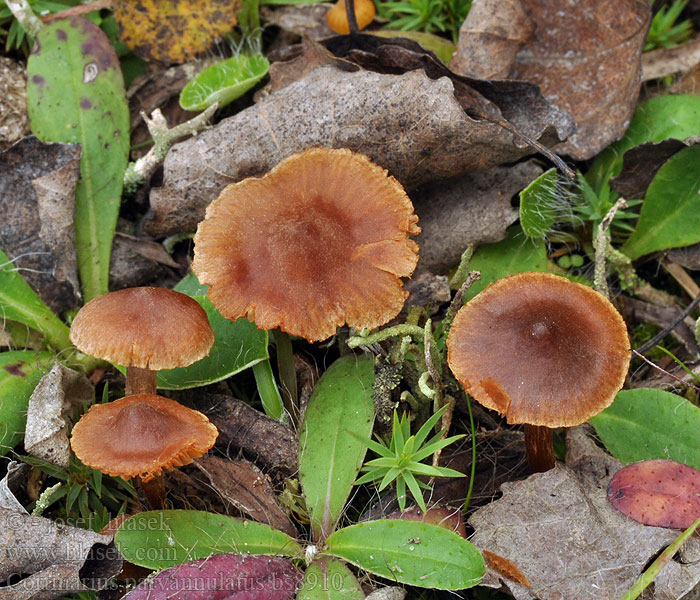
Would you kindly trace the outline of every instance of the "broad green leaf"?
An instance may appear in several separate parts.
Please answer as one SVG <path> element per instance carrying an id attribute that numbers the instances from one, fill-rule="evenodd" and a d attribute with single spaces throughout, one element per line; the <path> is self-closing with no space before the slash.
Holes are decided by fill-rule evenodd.
<path id="1" fill-rule="evenodd" d="M 322 557 L 310 564 L 306 570 L 301 586 L 296 595 L 296 600 L 364 600 L 365 595 L 358 581 L 348 567 L 341 561 L 327 557 Z"/>
<path id="2" fill-rule="evenodd" d="M 590 420 L 607 449 L 618 459 L 626 464 L 643 460 L 661 458 L 674 460 L 683 463 L 696 469 L 700 469 L 700 446 L 698 442 L 698 432 L 700 432 L 700 408 L 681 397 L 661 390 L 640 388 L 618 392 L 612 405 Z"/>
<path id="3" fill-rule="evenodd" d="M 404 584 L 447 590 L 459 590 L 477 585 L 483 576 L 485 569 L 484 561 L 479 551 L 468 541 L 455 533 L 444 528 L 425 523 L 396 520 L 379 520 L 358 524 L 339 530 L 326 540 L 326 551 L 370 572 Z"/>
<path id="4" fill-rule="evenodd" d="M 315 541 L 320 544 L 334 530 L 363 461 L 367 447 L 349 432 L 368 438 L 371 434 L 374 415 L 373 401 L 374 363 L 372 357 L 349 355 L 337 360 L 321 377 L 314 390 L 305 413 L 299 436 L 299 474 L 309 512 Z"/>
<path id="5" fill-rule="evenodd" d="M 163 389 L 185 389 L 210 384 L 224 379 L 268 358 L 268 332 L 259 329 L 244 317 L 232 322 L 222 317 L 206 296 L 206 286 L 201 286 L 194 275 L 190 274 L 181 281 L 174 289 L 189 295 L 201 305 L 206 312 L 211 326 L 215 333 L 215 342 L 208 356 L 201 360 L 187 367 L 161 371 L 157 374 L 157 387 Z"/>
<path id="6" fill-rule="evenodd" d="M 303 557 L 303 550 L 299 544 L 286 534 L 267 525 L 255 522 L 202 511 L 188 510 L 165 510 L 139 513 L 125 521 L 119 529 L 115 537 L 117 547 L 127 561 L 152 569 L 162 569 L 215 554 L 227 553 L 274 554 L 293 557 Z"/>
<path id="7" fill-rule="evenodd" d="M 81 176 L 76 189 L 75 235 L 79 270 L 86 301 L 107 292 L 111 249 L 120 203 L 123 177 L 129 153 L 129 113 L 118 59 L 106 36 L 101 29 L 86 19 L 73 17 L 52 22 L 41 28 L 27 66 L 27 104 L 33 133 L 42 141 L 81 143 L 82 147 Z"/>
<path id="8" fill-rule="evenodd" d="M 15 268 L 13 264 L 5 254 L 0 249 L 0 316 L 3 320 L 7 319 L 21 323 L 42 333 L 50 344 L 60 350 L 64 350 L 72 347 L 69 337 L 69 329 L 38 296 Z"/>
<path id="9" fill-rule="evenodd" d="M 547 259 L 546 247 L 542 240 L 528 239 L 518 225 L 509 228 L 507 238 L 499 242 L 479 246 L 470 263 L 470 268 L 481 272 L 481 278 L 472 284 L 467 293 L 465 300 L 470 299 L 496 280 L 506 276 L 521 272 L 532 271 L 539 271 L 546 272 L 550 271 L 550 265 Z"/>
<path id="10" fill-rule="evenodd" d="M 29 399 L 36 385 L 43 374 L 48 371 L 50 365 L 56 357 L 52 354 L 45 352 L 24 351 L 12 351 L 0 353 L 0 456 L 4 455 L 22 440 L 25 428 L 27 410 Z"/>
<path id="11" fill-rule="evenodd" d="M 700 146 L 696 145 L 682 150 L 669 159 L 660 169 L 649 186 L 642 207 L 637 225 L 634 232 L 622 247 L 622 251 L 633 260 L 642 256 L 656 251 L 690 245 L 700 241 Z"/>
<path id="12" fill-rule="evenodd" d="M 240 97 L 255 86 L 267 73 L 269 68 L 269 62 L 263 55 L 252 55 L 240 54 L 219 62 L 209 67 L 200 73 L 183 88 L 180 95 L 179 103 L 182 108 L 189 111 L 202 111 L 217 102 L 220 108 Z"/>
<path id="13" fill-rule="evenodd" d="M 647 142 L 656 142 L 671 138 L 682 140 L 700 133 L 700 97 L 693 95 L 666 95 L 650 99 L 638 106 L 623 139 L 611 145 L 597 156 L 586 177 L 599 195 L 612 176 L 619 174 L 622 166 L 624 153 L 631 148 Z"/>
<path id="14" fill-rule="evenodd" d="M 530 238 L 543 239 L 554 224 L 557 216 L 555 195 L 557 184 L 557 170 L 553 167 L 539 176 L 520 192 L 520 224 L 525 235 Z"/>

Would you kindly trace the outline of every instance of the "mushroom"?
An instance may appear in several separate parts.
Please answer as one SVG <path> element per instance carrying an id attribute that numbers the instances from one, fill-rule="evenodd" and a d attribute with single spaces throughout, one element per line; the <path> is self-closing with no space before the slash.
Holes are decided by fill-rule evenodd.
<path id="1" fill-rule="evenodd" d="M 452 325 L 447 343 L 449 367 L 469 394 L 483 405 L 504 415 L 509 424 L 524 423 L 528 462 L 533 472 L 545 471 L 555 466 L 551 428 L 573 426 L 583 423 L 610 405 L 624 382 L 631 357 L 625 323 L 613 305 L 602 295 L 588 287 L 552 274 L 525 272 L 503 278 L 489 286 L 459 310 Z"/>
<path id="2" fill-rule="evenodd" d="M 330 8 L 326 14 L 326 19 L 330 28 L 335 32 L 341 34 L 350 34 L 350 28 L 345 0 L 338 0 L 335 5 Z M 358 29 L 361 30 L 368 26 L 373 20 L 376 13 L 376 9 L 373 0 L 354 0 L 354 11 Z"/>
<path id="3" fill-rule="evenodd" d="M 199 360 L 208 354 L 214 342 L 214 333 L 209 324 L 206 313 L 196 301 L 182 293 L 163 288 L 149 287 L 135 287 L 112 292 L 91 300 L 79 311 L 71 326 L 70 339 L 77 348 L 87 354 L 127 367 L 126 380 L 126 395 L 143 394 L 156 394 L 156 371 L 186 366 Z"/>
<path id="4" fill-rule="evenodd" d="M 71 446 L 77 457 L 85 464 L 110 475 L 126 478 L 138 478 L 141 484 L 154 483 L 142 486 L 153 508 L 163 507 L 164 501 L 164 488 L 161 475 L 162 471 L 185 465 L 204 454 L 213 446 L 218 434 L 216 427 L 201 413 L 183 406 L 173 400 L 153 394 L 141 394 L 128 396 L 109 403 L 93 405 L 72 429 Z"/>
<path id="5" fill-rule="evenodd" d="M 400 184 L 366 157 L 346 149 L 314 148 L 287 158 L 262 178 L 250 178 L 228 186 L 208 208 L 195 236 L 195 254 L 192 268 L 201 283 L 209 285 L 209 298 L 225 318 L 234 320 L 245 315 L 263 329 L 277 328 L 310 341 L 322 340 L 334 335 L 336 327 L 346 323 L 354 328 L 373 328 L 384 324 L 399 313 L 408 294 L 403 288 L 401 278 L 410 276 L 417 263 L 417 244 L 406 237 L 420 232 L 411 202 Z"/>

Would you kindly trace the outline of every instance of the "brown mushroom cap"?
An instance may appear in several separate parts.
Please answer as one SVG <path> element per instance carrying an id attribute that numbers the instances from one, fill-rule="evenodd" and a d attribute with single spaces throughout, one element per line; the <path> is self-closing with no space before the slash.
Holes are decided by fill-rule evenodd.
<path id="1" fill-rule="evenodd" d="M 213 445 L 218 435 L 216 427 L 201 413 L 183 406 L 173 400 L 155 395 L 142 394 L 125 397 L 109 403 L 93 405 L 74 427 L 72 432 L 71 445 L 76 455 L 83 463 L 110 475 L 130 478 L 138 476 L 146 482 L 165 470 L 191 463 L 196 458 L 206 453 Z"/>
<path id="2" fill-rule="evenodd" d="M 610 405 L 624 382 L 630 361 L 629 342 L 624 321 L 612 304 L 600 294 L 585 286 L 555 275 L 544 273 L 521 273 L 497 280 L 460 309 L 453 323 L 448 340 L 448 362 L 455 376 L 478 402 L 505 415 L 508 423 L 524 423 L 549 427 L 572 426 L 581 424 Z"/>
<path id="3" fill-rule="evenodd" d="M 344 323 L 356 328 L 374 328 L 387 322 L 401 310 L 407 295 L 399 278 L 410 276 L 417 262 L 417 245 L 406 237 L 420 232 L 411 202 L 400 184 L 366 157 L 344 149 L 315 148 L 289 157 L 262 178 L 251 178 L 228 186 L 208 208 L 195 236 L 195 257 L 192 267 L 201 283 L 210 285 L 209 298 L 225 318 L 231 319 L 246 316 L 263 329 L 278 328 L 311 341 L 328 338 Z"/>
<path id="4" fill-rule="evenodd" d="M 118 365 L 160 370 L 186 366 L 206 356 L 213 345 L 214 336 L 205 311 L 196 301 L 184 294 L 169 289 L 152 287 L 137 287 L 112 292 L 91 300 L 78 313 L 71 326 L 70 339 L 77 348 L 85 353 L 111 362 Z"/>

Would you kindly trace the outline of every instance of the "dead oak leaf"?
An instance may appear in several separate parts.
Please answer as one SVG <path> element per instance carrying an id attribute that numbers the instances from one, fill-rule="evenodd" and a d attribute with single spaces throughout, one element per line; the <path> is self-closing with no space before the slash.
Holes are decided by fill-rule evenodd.
<path id="1" fill-rule="evenodd" d="M 168 63 L 181 63 L 207 48 L 212 41 L 231 30 L 237 22 L 236 14 L 241 4 L 240 0 L 204 0 L 195 2 L 191 0 L 119 0 L 114 7 L 114 15 L 119 25 L 121 37 L 125 44 L 138 55 L 148 61 L 158 61 Z"/>
<path id="2" fill-rule="evenodd" d="M 474 77 L 497 73 L 499 77 L 536 83 L 548 100 L 573 116 L 578 126 L 578 132 L 554 149 L 578 160 L 590 158 L 623 134 L 634 111 L 641 82 L 641 55 L 650 19 L 649 3 L 645 0 L 599 0 L 562 4 L 560 0 L 511 0 L 508 5 L 519 5 L 508 13 L 520 16 L 521 27 L 504 28 L 500 8 L 487 0 L 476 0 L 461 30 L 457 51 L 451 65 L 457 72 Z M 473 46 L 488 42 L 490 53 L 473 53 Z M 514 60 L 509 70 L 502 62 L 511 56 Z M 492 10 L 473 10 L 483 4 L 489 4 Z M 536 26 L 531 38 L 527 38 L 531 22 Z"/>
<path id="3" fill-rule="evenodd" d="M 573 428 L 567 434 L 567 466 L 559 464 L 548 472 L 533 475 L 523 481 L 502 484 L 503 497 L 475 512 L 468 521 L 476 531 L 471 540 L 477 547 L 487 549 L 515 563 L 530 584 L 528 588 L 489 569 L 481 585 L 499 586 L 498 579 L 502 578 L 517 600 L 590 600 L 615 600 L 623 596 L 644 570 L 650 559 L 677 537 L 678 531 L 642 525 L 624 516 L 611 506 L 607 499 L 607 485 L 611 475 L 623 465 L 602 451 L 587 437 L 582 428 Z M 689 580 L 698 580 L 698 563 L 689 566 L 671 562 L 670 567 L 682 571 L 686 588 Z M 667 600 L 669 595 L 656 595 Z"/>

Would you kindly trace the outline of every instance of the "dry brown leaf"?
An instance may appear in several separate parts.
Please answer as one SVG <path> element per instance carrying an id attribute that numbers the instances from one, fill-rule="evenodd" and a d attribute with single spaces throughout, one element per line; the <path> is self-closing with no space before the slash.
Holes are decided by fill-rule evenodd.
<path id="1" fill-rule="evenodd" d="M 295 538 L 298 537 L 298 532 L 283 510 L 278 501 L 268 477 L 252 463 L 244 459 L 224 459 L 213 456 L 204 456 L 195 461 L 196 466 L 207 476 L 212 486 L 223 498 L 237 509 L 259 522 L 267 524 Z"/>
<path id="2" fill-rule="evenodd" d="M 75 186 L 79 175 L 80 144 L 43 143 L 33 136 L 28 136 L 0 154 L 0 247 L 11 259 L 16 258 L 15 264 L 30 284 L 51 308 L 60 313 L 77 305 L 79 291 L 74 242 L 73 218 L 75 203 Z"/>
<path id="3" fill-rule="evenodd" d="M 648 0 L 594 0 L 563 5 L 560 0 L 520 0 L 520 9 L 510 8 L 516 14 L 522 9 L 536 26 L 533 38 L 518 51 L 507 77 L 538 84 L 546 98 L 573 116 L 578 126 L 577 132 L 556 149 L 578 160 L 590 158 L 624 133 L 635 107 L 641 80 L 641 54 L 650 19 L 650 10 Z M 466 75 L 476 77 L 491 70 L 489 55 L 470 55 L 470 48 L 484 36 L 488 37 L 501 24 L 499 3 L 489 12 L 479 10 L 476 14 L 483 17 L 479 23 L 466 21 L 453 62 L 455 70 Z M 506 34 L 502 39 L 499 50 L 491 49 L 497 60 L 512 51 L 513 40 Z M 478 6 L 489 0 L 475 0 L 474 5 Z M 504 71 L 503 66 L 498 64 L 498 71 Z"/>
<path id="4" fill-rule="evenodd" d="M 113 535 L 101 535 L 88 530 L 58 524 L 51 520 L 0 508 L 0 584 L 0 600 L 50 600 L 75 592 L 103 589 L 112 577 L 121 570 L 122 557 L 112 544 Z M 11 579 L 12 584 L 3 584 Z"/>
<path id="5" fill-rule="evenodd" d="M 29 132 L 29 122 L 26 104 L 26 75 L 24 67 L 19 63 L 7 57 L 0 57 L 0 151 L 4 150 L 12 144 L 19 140 Z"/>
<path id="6" fill-rule="evenodd" d="M 466 19 L 460 29 L 459 45 L 450 63 L 450 67 L 455 71 L 480 79 L 506 79 L 514 62 L 515 56 L 522 46 L 529 42 L 532 37 L 536 27 L 525 11 L 520 0 L 478 0 L 473 3 Z"/>
<path id="7" fill-rule="evenodd" d="M 414 277 L 425 272 L 444 274 L 458 263 L 462 253 L 468 245 L 498 242 L 506 237 L 506 229 L 518 219 L 518 210 L 511 205 L 511 197 L 542 173 L 542 169 L 531 160 L 511 167 L 495 167 L 483 172 L 477 172 L 444 182 L 424 186 L 411 195 L 423 231 L 416 240 L 420 247 L 420 257 Z"/>
<path id="8" fill-rule="evenodd" d="M 267 471 L 279 474 L 283 477 L 288 477 L 297 473 L 297 461 L 298 443 L 295 435 L 291 429 L 278 421 L 270 418 L 251 407 L 244 402 L 228 396 L 217 394 L 208 394 L 204 396 L 197 393 L 197 405 L 217 427 L 219 431 L 217 445 L 222 448 L 226 448 L 229 452 L 239 449 L 252 458 Z"/>
<path id="9" fill-rule="evenodd" d="M 284 31 L 297 36 L 307 37 L 316 40 L 336 35 L 326 21 L 326 14 L 333 4 L 326 2 L 284 6 L 272 6 L 264 5 L 260 7 L 260 17 L 270 25 L 275 25 Z"/>
<path id="10" fill-rule="evenodd" d="M 289 155 L 311 147 L 344 147 L 363 154 L 386 169 L 408 188 L 515 160 L 532 152 L 531 148 L 515 146 L 512 134 L 492 123 L 468 117 L 454 95 L 454 85 L 447 76 L 433 80 L 417 69 L 397 76 L 365 71 L 348 73 L 329 66 L 323 66 L 257 104 L 220 123 L 215 127 L 173 147 L 164 164 L 164 186 L 150 191 L 151 210 L 145 221 L 145 228 L 151 235 L 168 235 L 182 231 L 193 231 L 204 216 L 205 208 L 228 183 L 263 174 Z M 509 97 L 508 85 L 495 90 L 511 100 L 503 114 L 517 127 L 523 127 L 531 137 L 553 140 L 556 136 L 550 118 L 561 117 L 560 111 L 550 110 L 548 115 L 542 113 L 543 104 L 523 97 L 517 105 L 515 89 Z M 565 129 L 569 122 L 565 119 L 556 125 Z"/>
<path id="11" fill-rule="evenodd" d="M 49 373 L 42 377 L 31 395 L 28 406 L 24 445 L 29 454 L 68 469 L 71 457 L 70 446 L 67 434 L 67 425 L 64 415 L 72 407 L 88 405 L 94 400 L 94 387 L 85 376 L 56 362 Z"/>
<path id="12" fill-rule="evenodd" d="M 191 0 L 120 0 L 114 4 L 114 15 L 119 25 L 121 37 L 125 44 L 138 55 L 148 61 L 152 60 L 169 63 L 181 63 L 207 48 L 215 39 L 231 30 L 237 22 L 236 14 L 240 7 L 240 0 L 203 0 L 195 2 Z"/>
<path id="13" fill-rule="evenodd" d="M 607 500 L 607 485 L 611 475 L 623 465 L 603 451 L 585 434 L 583 426 L 567 431 L 567 466 L 559 464 L 553 470 L 531 476 L 523 481 L 504 484 L 502 498 L 476 511 L 469 520 L 476 532 L 471 540 L 478 548 L 485 548 L 515 563 L 532 586 L 528 588 L 489 569 L 481 585 L 500 587 L 500 578 L 517 600 L 616 600 L 625 594 L 645 568 L 650 559 L 677 537 L 678 531 L 646 526 L 631 520 L 614 509 Z M 700 562 L 690 565 L 674 563 L 683 574 L 683 581 L 686 588 L 689 580 L 700 581 Z M 670 596 L 654 596 L 666 600 Z"/>

